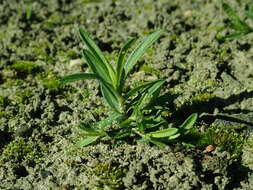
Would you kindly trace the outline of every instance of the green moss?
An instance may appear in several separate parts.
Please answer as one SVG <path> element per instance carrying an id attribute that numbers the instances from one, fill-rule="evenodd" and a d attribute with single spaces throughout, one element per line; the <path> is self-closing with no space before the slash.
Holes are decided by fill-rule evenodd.
<path id="1" fill-rule="evenodd" d="M 18 62 L 12 65 L 11 68 L 18 72 L 18 73 L 31 74 L 34 72 L 38 71 L 39 67 L 35 62 L 27 61 L 18 61 Z"/>
<path id="2" fill-rule="evenodd" d="M 141 70 L 148 74 L 153 74 L 159 77 L 160 76 L 160 72 L 146 64 L 145 64 L 141 66 L 140 69 Z"/>
<path id="3" fill-rule="evenodd" d="M 219 126 L 213 126 L 208 129 L 205 134 L 205 135 L 208 139 L 210 143 L 211 144 L 215 146 L 219 147 L 223 150 L 229 152 L 232 156 L 236 157 L 240 157 L 242 153 L 242 147 L 244 143 L 244 136 L 236 131 L 235 129 L 229 126 L 221 126 L 217 125 Z"/>
<path id="4" fill-rule="evenodd" d="M 62 16 L 57 12 L 55 12 L 55 13 L 49 16 L 49 18 L 44 21 L 45 26 L 48 28 L 54 28 L 56 25 L 61 23 L 62 21 Z"/>
<path id="5" fill-rule="evenodd" d="M 99 163 L 91 172 L 92 175 L 95 175 L 94 179 L 93 184 L 92 183 L 93 188 L 101 189 L 101 190 L 106 188 L 115 190 L 122 189 L 123 187 L 123 178 L 125 175 L 125 173 L 123 169 L 115 166 L 111 166 L 110 164 L 106 162 L 101 162 L 103 163 Z"/>
<path id="6" fill-rule="evenodd" d="M 26 142 L 24 138 L 18 138 L 8 144 L 3 150 L 1 157 L 1 159 L 5 162 L 11 161 L 14 162 L 19 162 L 19 163 L 26 159 L 33 159 L 38 161 L 39 160 L 41 156 L 40 153 L 37 152 L 32 145 L 27 142 Z"/>
<path id="7" fill-rule="evenodd" d="M 54 92 L 59 92 L 63 87 L 63 85 L 55 78 L 47 78 L 42 81 L 42 85 L 46 88 L 50 90 L 50 91 L 56 93 Z"/>
<path id="8" fill-rule="evenodd" d="M 198 104 L 200 103 L 207 102 L 212 99 L 216 97 L 215 96 L 213 93 L 200 93 L 202 94 L 197 94 L 197 95 L 191 98 L 191 102 L 194 104 Z"/>
<path id="9" fill-rule="evenodd" d="M 59 51 L 58 55 L 62 57 L 65 57 L 69 59 L 77 59 L 79 55 L 76 51 L 72 50 L 67 50 L 69 51 Z"/>

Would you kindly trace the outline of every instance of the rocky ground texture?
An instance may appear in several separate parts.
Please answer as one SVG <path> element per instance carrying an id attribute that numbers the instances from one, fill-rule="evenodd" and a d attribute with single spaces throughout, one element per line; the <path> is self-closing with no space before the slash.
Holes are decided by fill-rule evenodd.
<path id="1" fill-rule="evenodd" d="M 0 190 L 56 190 L 111 189 L 144 190 L 149 189 L 198 190 L 248 190 L 253 189 L 253 39 L 253 33 L 239 39 L 220 41 L 215 36 L 231 32 L 225 27 L 228 19 L 221 6 L 221 0 L 102 0 L 98 1 L 86 0 L 2 0 L 0 4 L 0 152 Z M 132 37 L 143 37 L 156 29 L 163 29 L 163 35 L 142 58 L 128 82 L 129 86 L 147 79 L 162 78 L 167 79 L 163 91 L 177 95 L 170 107 L 170 119 L 172 124 L 182 123 L 191 113 L 198 113 L 200 117 L 189 139 L 184 142 L 176 142 L 165 148 L 142 144 L 116 143 L 107 139 L 91 146 L 80 148 L 75 145 L 79 132 L 76 126 L 81 122 L 96 121 L 103 119 L 108 111 L 103 101 L 96 81 L 83 81 L 63 86 L 56 80 L 59 76 L 86 71 L 87 67 L 81 57 L 82 44 L 78 34 L 78 27 L 85 29 L 93 38 L 109 59 L 113 61 L 124 42 Z M 247 1 L 226 0 L 244 19 L 243 12 L 248 8 Z M 205 147 L 211 143 L 216 149 L 211 152 L 206 151 Z"/>

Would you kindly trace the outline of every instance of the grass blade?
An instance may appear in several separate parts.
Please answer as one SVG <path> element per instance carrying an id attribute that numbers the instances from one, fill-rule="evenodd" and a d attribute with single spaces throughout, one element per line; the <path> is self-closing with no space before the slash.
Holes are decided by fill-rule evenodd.
<path id="1" fill-rule="evenodd" d="M 245 22 L 240 19 L 240 18 L 236 13 L 228 4 L 224 3 L 223 4 L 223 9 L 226 13 L 230 19 L 232 23 L 232 26 L 231 27 L 236 30 L 244 31 L 247 30 L 251 30 L 251 29 Z"/>
<path id="2" fill-rule="evenodd" d="M 116 77 L 115 72 L 112 66 L 110 65 L 100 49 L 96 44 L 90 37 L 83 29 L 79 29 L 79 33 L 81 38 L 89 50 L 91 51 L 95 58 L 101 62 L 101 64 L 104 64 L 104 66 L 106 69 L 106 71 L 110 77 L 112 82 L 116 85 Z"/>
<path id="3" fill-rule="evenodd" d="M 76 82 L 74 81 L 89 79 L 99 79 L 99 78 L 96 74 L 90 73 L 77 73 L 79 74 L 74 74 L 66 76 L 63 77 L 58 80 L 62 83 Z"/>
<path id="4" fill-rule="evenodd" d="M 124 64 L 125 74 L 127 76 L 129 72 L 130 72 L 137 62 L 138 60 L 145 52 L 160 36 L 162 31 L 160 30 L 154 32 L 144 39 L 133 51 L 129 56 L 127 60 L 125 66 Z"/>
<path id="5" fill-rule="evenodd" d="M 116 67 L 117 86 L 117 89 L 119 89 L 119 91 L 122 91 L 123 82 L 124 78 L 124 60 L 127 53 L 130 47 L 135 43 L 136 39 L 131 39 L 127 41 L 124 45 L 120 51 L 119 56 Z"/>

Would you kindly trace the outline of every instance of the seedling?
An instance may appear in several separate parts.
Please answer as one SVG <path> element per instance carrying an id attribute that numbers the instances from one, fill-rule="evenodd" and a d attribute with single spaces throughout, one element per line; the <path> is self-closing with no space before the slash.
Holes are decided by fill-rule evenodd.
<path id="1" fill-rule="evenodd" d="M 81 73 L 65 76 L 59 80 L 63 83 L 74 82 L 74 81 L 86 79 L 97 79 L 100 85 L 102 96 L 112 111 L 105 120 L 100 121 L 93 123 L 82 123 L 79 127 L 85 132 L 81 135 L 84 137 L 78 144 L 81 146 L 86 146 L 106 136 L 115 139 L 123 139 L 137 137 L 140 141 L 149 142 L 160 146 L 164 146 L 170 141 L 185 133 L 192 128 L 197 118 L 197 114 L 193 114 L 178 128 L 169 128 L 168 123 L 162 115 L 164 109 L 162 101 L 165 99 L 161 96 L 159 96 L 161 88 L 165 81 L 166 80 L 160 79 L 143 83 L 127 92 L 125 92 L 125 82 L 131 71 L 132 71 L 138 60 L 145 52 L 160 36 L 162 31 L 158 30 L 154 32 L 147 37 L 135 47 L 128 57 L 126 57 L 129 49 L 133 46 L 135 39 L 131 39 L 125 43 L 120 51 L 115 67 L 110 64 L 96 44 L 84 30 L 79 29 L 80 36 L 86 47 L 82 52 L 85 59 L 92 72 L 90 73 Z M 111 129 L 113 125 L 115 128 Z"/>
<path id="2" fill-rule="evenodd" d="M 224 40 L 230 38 L 238 38 L 242 36 L 246 35 L 252 32 L 253 32 L 253 28 L 250 26 L 237 15 L 237 14 L 228 4 L 224 3 L 223 3 L 222 8 L 223 6 L 223 9 L 226 13 L 230 20 L 230 24 L 229 27 L 235 31 L 234 33 L 223 36 L 218 37 L 218 40 Z M 249 9 L 245 12 L 245 16 L 251 20 L 253 21 L 253 3 L 250 3 L 249 5 Z"/>

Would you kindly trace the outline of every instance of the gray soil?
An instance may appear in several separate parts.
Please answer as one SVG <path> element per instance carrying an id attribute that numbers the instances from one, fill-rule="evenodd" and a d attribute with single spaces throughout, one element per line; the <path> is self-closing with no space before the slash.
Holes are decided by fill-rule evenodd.
<path id="1" fill-rule="evenodd" d="M 0 190 L 57 190 L 111 189 L 144 190 L 148 189 L 167 190 L 228 190 L 232 189 L 253 190 L 253 33 L 235 40 L 216 41 L 216 35 L 232 32 L 225 28 L 227 17 L 222 9 L 220 0 L 105 0 L 98 1 L 85 0 L 1 0 L 0 5 L 0 153 Z M 80 51 L 83 46 L 77 32 L 79 27 L 85 29 L 93 38 L 105 54 L 113 62 L 123 43 L 132 37 L 143 37 L 156 29 L 163 29 L 163 35 L 142 58 L 128 82 L 129 86 L 146 79 L 163 78 L 167 80 L 162 92 L 177 95 L 170 107 L 172 125 L 180 124 L 192 113 L 200 114 L 195 129 L 204 134 L 210 128 L 215 128 L 212 143 L 217 148 L 212 152 L 205 151 L 206 143 L 190 144 L 182 141 L 178 141 L 162 148 L 146 144 L 117 142 L 106 139 L 87 147 L 80 148 L 75 145 L 80 133 L 76 126 L 81 122 L 89 122 L 101 120 L 106 116 L 108 109 L 104 104 L 96 81 L 81 81 L 65 86 L 58 84 L 56 78 L 64 75 L 86 71 L 87 65 L 82 61 Z M 243 13 L 247 6 L 247 1 L 226 0 L 243 18 Z M 28 68 L 19 68 L 23 63 L 31 66 Z"/>

